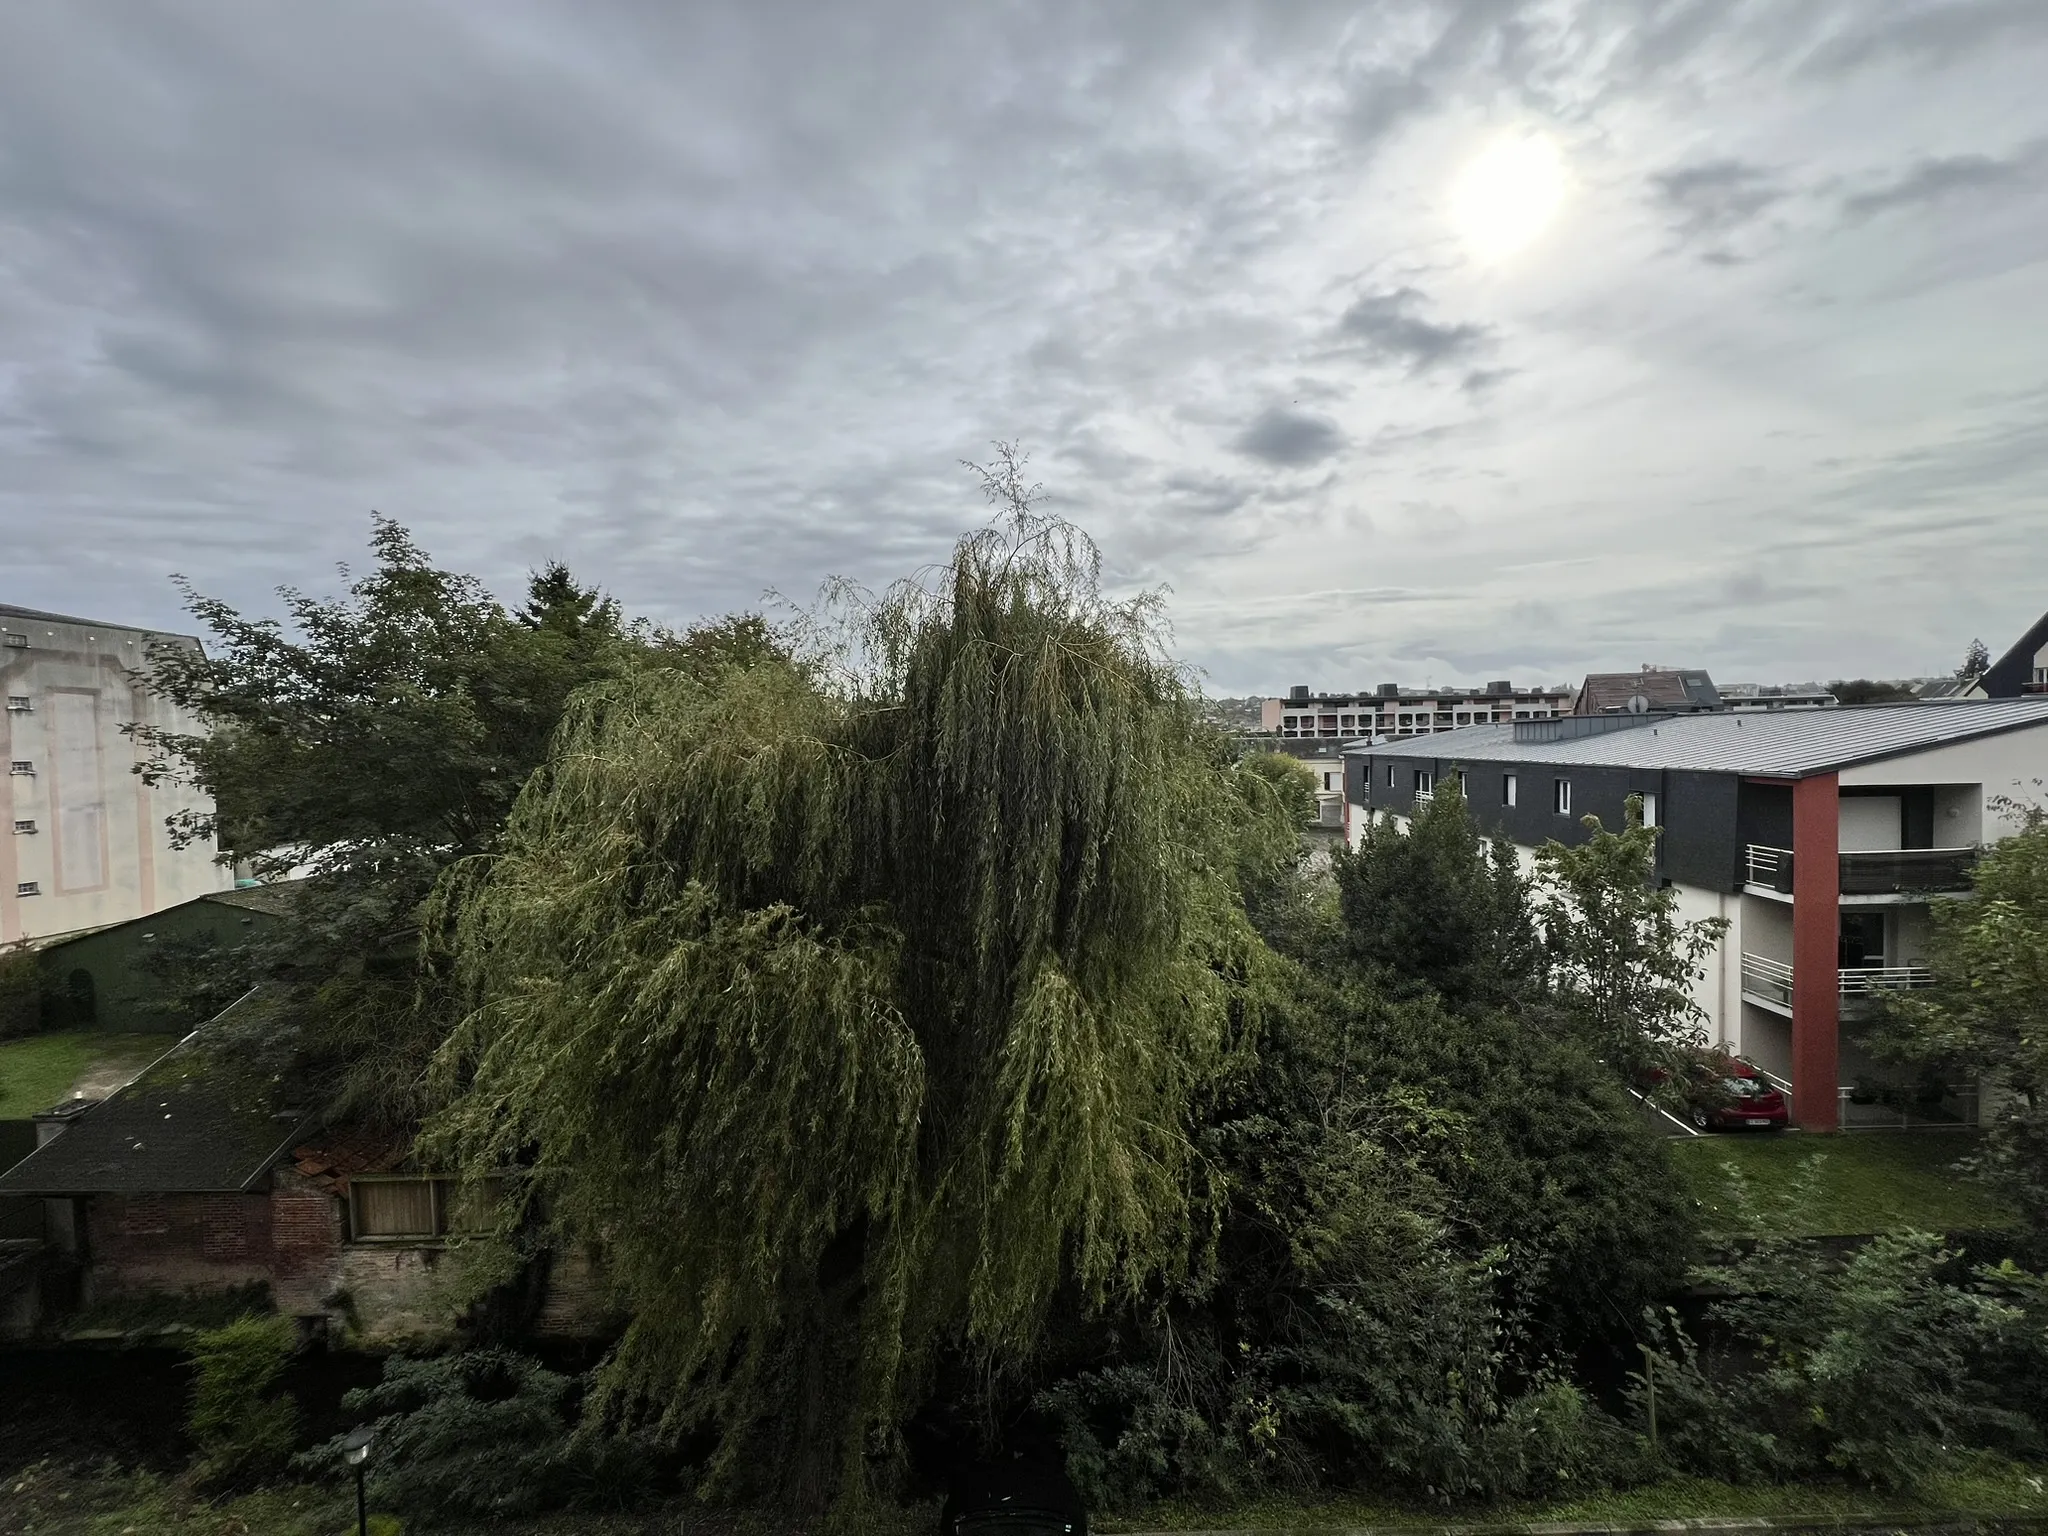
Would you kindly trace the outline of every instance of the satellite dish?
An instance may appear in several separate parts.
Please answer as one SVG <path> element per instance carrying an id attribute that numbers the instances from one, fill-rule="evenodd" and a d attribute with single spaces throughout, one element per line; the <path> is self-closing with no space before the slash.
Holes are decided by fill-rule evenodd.
<path id="1" fill-rule="evenodd" d="M 1625 706 L 1628 713 L 1639 716 L 1647 713 L 1650 707 L 1650 701 L 1643 694 L 1634 694 L 1628 699 Z"/>

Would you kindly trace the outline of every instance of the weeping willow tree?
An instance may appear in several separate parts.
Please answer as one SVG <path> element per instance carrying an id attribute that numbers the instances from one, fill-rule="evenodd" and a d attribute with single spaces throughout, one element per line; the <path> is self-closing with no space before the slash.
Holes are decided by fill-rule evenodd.
<path id="1" fill-rule="evenodd" d="M 858 1495 L 938 1348 L 964 1348 L 995 1364 L 1022 1358 L 1057 1287 L 1111 1305 L 1181 1273 L 1201 1249 L 1206 1177 L 1187 1136 L 1191 1114 L 1231 1058 L 1272 963 L 1244 918 L 1239 871 L 1296 847 L 1292 818 L 1268 782 L 1237 770 L 1196 716 L 1187 684 L 1161 653 L 1155 602 L 1105 599 L 1092 545 L 1069 526 L 1036 514 L 1008 455 L 990 482 L 1007 511 L 935 573 L 842 607 L 835 665 L 769 660 L 707 676 L 656 671 L 581 695 L 512 815 L 502 852 L 458 870 L 440 894 L 451 968 L 472 1009 L 438 1061 L 447 1104 L 431 1135 L 472 1171 L 520 1167 L 527 1197 L 560 1237 L 597 1243 L 632 1318 L 603 1375 L 607 1409 L 718 1435 L 712 1473 L 732 1487 L 770 1468 L 782 1494 L 807 1502 Z"/>

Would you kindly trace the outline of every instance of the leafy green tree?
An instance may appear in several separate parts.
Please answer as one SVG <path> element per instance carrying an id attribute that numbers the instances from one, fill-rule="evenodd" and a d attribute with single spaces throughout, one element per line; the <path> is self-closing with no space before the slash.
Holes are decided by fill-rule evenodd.
<path id="1" fill-rule="evenodd" d="M 188 607 L 214 637 L 209 650 L 161 647 L 149 658 L 151 687 L 204 721 L 200 734 L 138 726 L 151 777 L 182 775 L 208 791 L 216 809 L 185 814 L 173 828 L 182 839 L 218 838 L 224 855 L 247 861 L 263 879 L 308 870 L 275 939 L 235 954 L 172 990 L 197 996 L 230 993 L 259 978 L 293 995 L 301 1031 L 249 1042 L 262 1050 L 306 1049 L 308 1063 L 357 1109 L 403 1119 L 417 1103 L 413 1089 L 444 1023 L 431 997 L 421 1006 L 414 973 L 419 907 L 445 867 L 492 847 L 575 689 L 646 664 L 659 635 L 621 630 L 616 605 L 577 585 L 558 564 L 535 576 L 524 611 L 511 615 L 474 579 L 438 569 L 399 524 L 378 518 L 372 531 L 373 566 L 336 601 L 284 590 L 285 620 L 249 617 L 181 581 Z"/>
<path id="2" fill-rule="evenodd" d="M 2022 1210 L 2048 1213 L 2048 814 L 2038 806 L 2006 805 L 2021 822 L 2021 831 L 1985 850 L 1973 874 L 1974 901 L 1936 904 L 1927 960 L 1935 985 L 1893 999 L 1881 1034 L 1886 1053 L 1952 1074 L 1986 1079 L 1996 1091 L 1985 1096 L 1990 1131 L 1983 1164 L 2010 1189 Z"/>
<path id="3" fill-rule="evenodd" d="M 1315 775 L 1303 763 L 1285 754 L 1274 752 L 1258 752 L 1247 755 L 1241 765 L 1243 772 L 1254 775 L 1270 784 L 1300 825 L 1311 825 L 1315 820 L 1317 812 Z"/>
<path id="4" fill-rule="evenodd" d="M 1992 659 L 1984 642 L 1979 638 L 1973 638 L 1966 650 L 1965 658 L 1956 670 L 1955 677 L 1960 681 L 1968 682 L 1979 678 L 1990 668 Z"/>
<path id="5" fill-rule="evenodd" d="M 1509 1006 L 1541 995 L 1546 960 L 1532 924 L 1528 888 L 1507 840 L 1483 838 L 1451 775 L 1403 828 L 1388 816 L 1368 820 L 1356 850 L 1338 850 L 1332 861 L 1349 956 L 1399 988 L 1432 990 L 1449 1005 Z"/>
<path id="6" fill-rule="evenodd" d="M 936 1348 L 953 1343 L 994 1362 L 1029 1353 L 1051 1298 L 1065 1283 L 1102 1305 L 1185 1268 L 1200 1194 L 1190 1115 L 1226 1063 L 1269 957 L 1245 918 L 1234 871 L 1258 803 L 1153 642 L 1153 602 L 1105 599 L 1092 546 L 1068 526 L 1037 516 L 1009 460 L 992 477 L 1004 518 L 961 544 L 942 575 L 854 610 L 834 673 L 767 659 L 701 676 L 653 670 L 578 695 L 493 858 L 461 865 L 443 887 L 455 968 L 473 1008 L 440 1059 L 451 1101 L 434 1126 L 441 1146 L 478 1171 L 527 1166 L 526 1191 L 561 1234 L 599 1241 L 634 1318 L 605 1373 L 610 1411 L 650 1410 L 667 1432 L 714 1429 L 718 1478 L 767 1480 L 806 1505 L 860 1494 L 874 1434 L 889 1441 Z"/>
<path id="7" fill-rule="evenodd" d="M 1828 686 L 1841 705 L 1849 706 L 1912 702 L 1914 695 L 1910 687 L 1900 683 L 1859 678 L 1851 680 L 1837 680 Z"/>
<path id="8" fill-rule="evenodd" d="M 1627 799 L 1627 824 L 1620 833 L 1607 831 L 1595 815 L 1581 819 L 1592 835 L 1574 848 L 1552 841 L 1538 851 L 1533 895 L 1535 918 L 1544 935 L 1551 1000 L 1613 1068 L 1631 1080 L 1646 1068 L 1668 1061 L 1674 1051 L 1704 1044 L 1706 1016 L 1691 989 L 1728 928 L 1725 919 L 1680 920 L 1675 893 L 1655 878 L 1656 829 L 1642 825 L 1640 796 Z"/>

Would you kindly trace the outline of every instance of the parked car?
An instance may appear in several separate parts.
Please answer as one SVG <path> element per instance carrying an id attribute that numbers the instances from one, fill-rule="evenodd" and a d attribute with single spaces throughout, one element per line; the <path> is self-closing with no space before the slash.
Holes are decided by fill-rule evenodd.
<path id="1" fill-rule="evenodd" d="M 1678 1111 L 1699 1130 L 1782 1129 L 1789 1123 L 1789 1104 L 1784 1094 L 1751 1063 L 1730 1053 L 1709 1048 L 1690 1057 L 1680 1075 L 1676 1093 L 1683 1107 Z M 1651 1076 L 1659 1086 L 1670 1081 L 1670 1075 L 1661 1068 Z"/>

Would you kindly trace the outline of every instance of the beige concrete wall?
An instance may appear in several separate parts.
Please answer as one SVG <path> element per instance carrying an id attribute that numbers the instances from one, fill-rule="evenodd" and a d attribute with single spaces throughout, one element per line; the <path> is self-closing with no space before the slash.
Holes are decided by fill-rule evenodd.
<path id="1" fill-rule="evenodd" d="M 210 802 L 188 786 L 162 784 L 151 789 L 134 771 L 139 752 L 122 727 L 142 721 L 181 731 L 197 731 L 198 721 L 144 691 L 137 676 L 153 640 L 176 638 L 133 629 L 0 613 L 0 631 L 28 642 L 0 646 L 0 693 L 27 704 L 0 715 L 7 773 L 0 776 L 0 942 L 61 934 L 140 917 L 232 884 L 232 872 L 214 863 L 212 843 L 175 849 L 165 820 L 183 811 L 210 809 Z M 20 886 L 33 882 L 35 894 L 20 894 Z"/>

